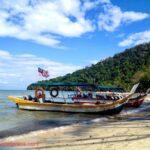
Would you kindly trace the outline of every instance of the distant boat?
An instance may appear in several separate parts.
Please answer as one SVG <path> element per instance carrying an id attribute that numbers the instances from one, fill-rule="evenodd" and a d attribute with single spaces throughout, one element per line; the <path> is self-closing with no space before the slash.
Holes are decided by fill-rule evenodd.
<path id="1" fill-rule="evenodd" d="M 135 93 L 137 89 L 139 85 L 139 83 L 134 85 L 129 93 L 125 93 L 121 88 L 112 87 L 112 88 L 107 87 L 103 88 L 101 88 L 103 92 L 100 92 L 102 96 L 103 95 L 107 95 L 105 96 L 114 95 L 111 97 L 119 97 L 117 98 L 126 97 L 128 95 L 132 94 L 130 93 L 134 93 L 136 94 L 134 94 L 129 98 L 128 99 L 127 104 L 126 102 L 125 107 L 132 107 L 136 108 L 140 106 L 144 102 L 144 98 L 146 97 L 149 92 L 149 88 L 145 94 L 140 93 Z M 114 99 L 109 99 L 112 100 Z"/>
<path id="2" fill-rule="evenodd" d="M 126 107 L 132 107 L 137 108 L 143 104 L 141 103 L 143 103 L 145 98 L 148 94 L 150 92 L 150 88 L 149 90 L 148 88 L 145 94 L 140 93 L 134 96 L 133 94 L 134 97 L 130 97 L 128 101 L 125 106 Z M 139 85 L 140 84 L 135 84 L 137 85 L 134 85 L 130 92 L 131 94 L 133 90 L 134 93 L 135 91 Z"/>
<path id="3" fill-rule="evenodd" d="M 140 94 L 140 95 L 133 98 L 129 98 L 128 102 L 125 104 L 125 107 L 131 107 L 138 108 L 141 104 L 142 106 L 142 102 L 143 104 L 145 97 L 148 95 L 146 94 Z"/>
<path id="4" fill-rule="evenodd" d="M 57 99 L 56 100 L 58 99 L 58 90 L 59 88 L 71 86 L 76 87 L 85 87 L 90 86 L 92 85 L 77 83 L 63 83 L 55 84 L 57 83 L 46 84 L 47 87 L 51 88 L 49 100 L 45 98 L 45 92 L 43 88 L 40 87 L 45 86 L 45 84 L 41 84 L 43 83 L 39 84 L 35 84 L 35 89 L 36 87 L 35 93 L 35 97 L 33 98 L 22 98 L 11 96 L 8 97 L 8 99 L 15 103 L 18 107 L 20 109 L 31 110 L 50 111 L 64 112 L 79 113 L 87 113 L 91 114 L 95 113 L 107 115 L 111 115 L 115 114 L 120 113 L 124 106 L 127 103 L 129 96 L 130 98 L 132 94 L 125 97 L 121 99 L 117 100 L 113 102 L 106 102 L 106 103 L 98 101 L 98 100 L 94 103 L 86 102 L 88 103 L 83 103 L 67 102 L 67 99 L 73 99 L 74 95 L 68 96 L 67 98 L 63 97 L 59 98 L 62 100 L 64 100 L 64 102 L 57 102 L 53 100 Z M 89 97 L 90 101 L 94 100 L 91 98 L 91 99 Z"/>

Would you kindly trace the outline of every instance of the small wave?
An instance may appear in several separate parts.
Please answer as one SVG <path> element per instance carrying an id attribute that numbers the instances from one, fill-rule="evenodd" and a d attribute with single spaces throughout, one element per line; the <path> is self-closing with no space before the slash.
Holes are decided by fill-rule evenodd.
<path id="1" fill-rule="evenodd" d="M 45 134 L 52 133 L 63 132 L 64 130 L 68 130 L 74 128 L 77 124 L 76 125 L 72 125 L 57 127 L 49 129 L 45 129 L 36 131 L 31 131 L 31 132 L 19 135 L 10 136 L 3 139 L 2 140 L 3 142 L 12 141 L 12 142 L 18 140 L 26 138 L 29 138 L 35 136 L 39 136 Z"/>
<path id="2" fill-rule="evenodd" d="M 42 135 L 42 134 L 62 132 L 69 130 L 73 128 L 75 128 L 79 126 L 92 124 L 94 123 L 98 123 L 108 121 L 108 118 L 104 117 L 100 118 L 98 118 L 90 120 L 79 122 L 81 123 L 77 123 L 70 125 L 66 125 L 52 128 L 48 129 L 44 129 L 36 131 L 32 131 L 28 133 L 26 133 L 19 135 L 10 136 L 3 139 L 5 141 L 14 141 L 20 139 L 26 138 L 29 137 Z"/>
<path id="3" fill-rule="evenodd" d="M 141 107 L 133 109 L 126 109 L 121 112 L 121 115 L 126 115 L 135 114 L 139 112 L 143 111 L 149 108 L 150 108 L 150 105 L 148 104 L 143 104 Z"/>
<path id="4" fill-rule="evenodd" d="M 102 118 L 97 118 L 92 120 L 91 122 L 96 123 L 104 122 L 109 120 L 110 119 L 104 117 Z"/>

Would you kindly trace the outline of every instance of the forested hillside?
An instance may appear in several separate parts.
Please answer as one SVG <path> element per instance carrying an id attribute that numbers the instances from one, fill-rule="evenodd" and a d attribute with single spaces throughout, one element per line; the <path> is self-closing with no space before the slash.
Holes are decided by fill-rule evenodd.
<path id="1" fill-rule="evenodd" d="M 150 75 L 150 42 L 148 43 L 139 45 L 132 48 L 128 49 L 121 53 L 119 53 L 102 61 L 101 61 L 96 64 L 89 67 L 84 67 L 86 68 L 73 72 L 72 74 L 68 74 L 64 76 L 58 77 L 50 80 L 40 81 L 38 82 L 73 82 L 96 83 L 100 85 L 110 85 L 122 87 L 128 90 L 130 89 L 132 85 L 140 80 L 145 83 L 145 80 L 148 80 L 148 85 L 150 82 L 149 83 Z M 31 84 L 28 88 L 28 89 L 32 89 L 32 85 Z"/>

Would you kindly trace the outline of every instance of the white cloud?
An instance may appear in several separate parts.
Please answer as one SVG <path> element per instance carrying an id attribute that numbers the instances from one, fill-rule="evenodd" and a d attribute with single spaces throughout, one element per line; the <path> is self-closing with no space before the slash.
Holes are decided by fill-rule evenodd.
<path id="1" fill-rule="evenodd" d="M 20 89 L 23 88 L 25 89 L 27 85 L 28 85 L 33 82 L 44 79 L 37 74 L 37 68 L 40 67 L 47 69 L 49 71 L 50 77 L 51 78 L 66 74 L 74 71 L 81 68 L 82 67 L 70 64 L 66 64 L 58 62 L 52 61 L 48 59 L 41 57 L 37 57 L 36 55 L 26 54 L 17 55 L 13 55 L 8 52 L 3 50 L 3 52 L 1 49 L 0 54 L 0 88 L 11 88 L 15 89 L 16 88 Z M 9 60 L 8 58 L 9 56 Z"/>
<path id="2" fill-rule="evenodd" d="M 82 5 L 80 1 L 81 0 L 76 0 L 72 1 L 68 0 L 59 0 L 55 1 L 47 0 L 22 0 L 24 1 L 16 0 L 14 4 L 11 0 L 1 0 L 0 3 L 0 36 L 8 36 L 13 37 L 24 40 L 32 40 L 38 43 L 50 46 L 55 46 L 59 44 L 60 42 L 58 38 L 57 39 L 58 36 L 73 37 L 78 37 L 87 32 L 90 32 L 94 30 L 94 28 L 90 20 L 86 19 L 85 18 L 85 14 L 86 12 L 81 9 Z"/>
<path id="3" fill-rule="evenodd" d="M 0 58 L 9 59 L 11 56 L 9 52 L 2 50 L 0 50 Z"/>
<path id="4" fill-rule="evenodd" d="M 92 64 L 96 64 L 100 61 L 98 60 L 90 60 L 89 63 Z"/>
<path id="5" fill-rule="evenodd" d="M 101 3 L 111 3 L 110 0 L 100 0 Z"/>
<path id="6" fill-rule="evenodd" d="M 84 3 L 82 8 L 84 11 L 93 9 L 94 8 L 98 6 L 99 4 L 104 3 L 108 3 L 108 1 L 106 0 L 95 0 L 97 1 L 86 0 Z"/>
<path id="7" fill-rule="evenodd" d="M 149 17 L 149 14 L 145 13 L 130 11 L 124 11 L 124 12 L 119 8 L 121 7 L 116 6 L 109 2 L 104 4 L 103 3 L 104 12 L 99 14 L 99 19 L 98 26 L 99 24 L 99 29 L 101 30 L 105 29 L 103 30 L 109 31 L 111 32 L 115 30 L 122 24 L 129 23 L 142 20 Z"/>
<path id="8" fill-rule="evenodd" d="M 85 20 L 84 15 L 84 13 L 80 11 L 80 1 L 76 0 L 75 1 L 65 0 L 60 0 L 58 1 L 52 2 L 48 1 L 48 2 L 37 5 L 35 10 L 30 12 L 30 15 L 26 16 L 26 18 L 25 19 L 27 23 L 25 27 L 28 31 L 31 31 L 36 33 L 38 32 L 42 33 L 43 32 L 47 32 L 64 36 L 69 37 L 76 37 L 80 36 L 85 33 L 93 30 L 93 28 L 90 21 L 89 20 Z M 76 20 L 75 22 L 71 21 L 72 20 L 68 17 L 72 17 Z M 40 19 L 40 23 L 36 23 L 39 21 Z"/>
<path id="9" fill-rule="evenodd" d="M 149 17 L 149 14 L 145 13 L 130 11 L 125 11 L 127 12 L 123 12 L 122 17 L 122 22 L 130 22 L 139 21 Z"/>
<path id="10" fill-rule="evenodd" d="M 126 37 L 128 38 L 124 40 L 119 43 L 119 46 L 125 47 L 126 46 L 135 45 L 147 42 L 150 42 L 150 30 L 147 30 L 147 31 L 135 33 L 130 35 L 131 36 Z"/>
<path id="11" fill-rule="evenodd" d="M 79 37 L 86 33 L 92 32 L 96 30 L 97 22 L 100 30 L 113 31 L 121 25 L 125 23 L 129 23 L 142 20 L 150 16 L 149 14 L 140 12 L 128 11 L 122 11 L 119 7 L 114 5 L 108 0 L 88 0 L 84 1 L 80 0 L 20 0 L 16 0 L 13 3 L 12 0 L 0 0 L 0 37 L 11 37 L 23 40 L 28 40 L 44 45 L 56 47 L 61 47 L 61 38 L 64 37 L 70 38 L 73 37 Z M 94 9 L 97 8 L 97 12 L 93 15 L 93 19 L 87 17 L 88 11 Z M 98 19 L 96 14 L 99 13 Z"/>

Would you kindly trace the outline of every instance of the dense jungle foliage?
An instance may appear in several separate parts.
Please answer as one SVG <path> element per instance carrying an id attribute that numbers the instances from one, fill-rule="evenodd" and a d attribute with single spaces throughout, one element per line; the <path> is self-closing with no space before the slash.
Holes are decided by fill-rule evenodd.
<path id="1" fill-rule="evenodd" d="M 89 83 L 93 83 L 101 85 L 113 86 L 122 87 L 127 90 L 130 90 L 134 83 L 141 82 L 141 84 L 139 88 L 140 91 L 145 90 L 150 86 L 150 42 L 148 43 L 142 44 L 129 49 L 127 49 L 123 52 L 117 54 L 104 60 L 100 61 L 96 64 L 89 67 L 86 67 L 83 69 L 76 71 L 71 74 L 69 74 L 48 80 L 39 81 L 39 83 L 58 82 L 72 82 Z M 28 89 L 32 89 L 32 84 L 28 86 Z"/>

